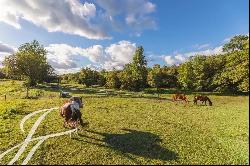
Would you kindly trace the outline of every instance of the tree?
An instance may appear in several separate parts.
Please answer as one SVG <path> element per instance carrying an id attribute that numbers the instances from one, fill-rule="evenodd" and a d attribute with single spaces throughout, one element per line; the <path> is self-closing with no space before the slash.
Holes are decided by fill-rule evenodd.
<path id="1" fill-rule="evenodd" d="M 223 51 L 226 52 L 232 52 L 236 50 L 245 50 L 249 49 L 249 37 L 246 35 L 238 35 L 236 36 L 235 36 L 231 39 L 230 39 L 229 43 L 226 43 L 223 47 Z"/>
<path id="2" fill-rule="evenodd" d="M 0 71 L 0 79 L 2 79 L 6 77 L 3 71 L 2 70 L 1 68 Z"/>
<path id="3" fill-rule="evenodd" d="M 121 85 L 121 83 L 118 75 L 120 74 L 116 71 L 112 71 L 108 73 L 106 79 L 106 86 L 109 88 L 119 89 Z"/>
<path id="4" fill-rule="evenodd" d="M 10 78 L 12 78 L 21 79 L 25 81 L 24 85 L 27 89 L 26 94 L 27 99 L 29 96 L 28 92 L 29 92 L 30 87 L 34 86 L 38 83 L 42 82 L 46 78 L 53 73 L 53 69 L 48 63 L 46 57 L 47 52 L 44 47 L 40 45 L 38 41 L 35 40 L 30 43 L 26 43 L 24 44 L 19 47 L 17 52 L 5 58 L 4 62 L 3 62 L 5 74 Z"/>
<path id="5" fill-rule="evenodd" d="M 87 67 L 88 68 L 82 68 L 79 74 L 78 73 L 79 83 L 84 84 L 88 87 L 92 85 L 94 85 L 98 84 L 98 80 L 99 74 L 98 72 L 91 69 Z"/>
<path id="6" fill-rule="evenodd" d="M 194 89 L 193 79 L 194 81 L 194 76 L 192 62 L 190 61 L 188 61 L 184 63 L 179 66 L 178 73 L 179 73 L 178 75 L 178 79 L 179 83 L 184 87 L 182 88 L 192 90 Z"/>
<path id="7" fill-rule="evenodd" d="M 102 70 L 98 73 L 98 77 L 97 84 L 101 86 L 105 86 L 107 80 L 106 79 L 107 71 L 103 70 Z"/>
<path id="8" fill-rule="evenodd" d="M 168 66 L 164 66 L 162 69 L 164 79 L 163 77 L 163 87 L 168 88 L 175 88 L 179 87 L 178 78 L 178 66 L 174 65 L 169 67 Z"/>
<path id="9" fill-rule="evenodd" d="M 140 47 L 137 47 L 135 54 L 134 54 L 132 63 L 125 65 L 124 69 L 122 73 L 122 88 L 129 89 L 129 90 L 138 91 L 146 87 L 147 85 L 147 62 L 143 53 L 144 50 L 142 46 L 138 46 Z"/>
<path id="10" fill-rule="evenodd" d="M 225 65 L 223 69 L 218 71 L 215 78 L 214 77 L 214 82 L 217 86 L 220 91 L 224 91 L 235 92 L 239 91 L 244 92 L 248 92 L 249 90 L 249 52 L 247 51 L 235 51 L 233 52 L 225 55 Z"/>
<path id="11" fill-rule="evenodd" d="M 147 79 L 150 86 L 154 87 L 157 89 L 158 99 L 159 97 L 159 88 L 163 87 L 164 85 L 164 73 L 163 73 L 161 68 L 160 65 L 156 64 L 158 65 L 154 65 L 152 69 L 149 71 Z"/>
<path id="12" fill-rule="evenodd" d="M 225 62 L 224 55 L 218 55 L 210 56 L 198 55 L 193 57 L 188 61 L 183 64 L 180 65 L 179 69 L 179 73 L 178 77 L 179 81 L 183 87 L 190 90 L 203 91 L 209 91 L 213 90 L 217 87 L 214 83 L 214 78 L 224 67 Z"/>

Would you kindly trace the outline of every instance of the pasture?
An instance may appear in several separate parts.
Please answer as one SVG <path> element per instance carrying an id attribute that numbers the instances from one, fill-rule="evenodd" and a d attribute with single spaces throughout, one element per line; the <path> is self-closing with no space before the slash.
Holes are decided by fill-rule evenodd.
<path id="1" fill-rule="evenodd" d="M 68 135 L 46 139 L 37 149 L 28 164 L 132 164 L 245 164 L 249 164 L 249 111 L 249 96 L 225 96 L 218 94 L 210 94 L 208 95 L 213 102 L 213 106 L 203 106 L 198 100 L 198 105 L 194 105 L 191 101 L 187 106 L 181 103 L 172 103 L 170 93 L 161 94 L 158 100 L 156 94 L 144 93 L 133 93 L 118 91 L 111 91 L 107 93 L 97 88 L 92 89 L 88 89 L 78 85 L 64 85 L 65 90 L 76 96 L 83 96 L 84 103 L 84 107 L 81 111 L 83 115 L 83 119 L 89 122 L 89 126 L 81 128 L 78 132 L 78 136 L 73 134 L 71 139 Z M 25 89 L 21 87 L 21 82 L 8 80 L 0 80 L 0 150 L 0 154 L 14 146 L 25 140 L 27 133 L 41 113 L 36 115 L 27 121 L 24 127 L 26 132 L 22 133 L 19 128 L 20 121 L 26 115 L 37 110 L 61 106 L 65 99 L 59 97 L 59 92 L 48 86 L 40 86 L 40 88 L 30 90 L 32 99 L 24 99 L 25 93 Z M 39 126 L 34 135 L 36 137 L 60 132 L 70 130 L 63 127 L 63 118 L 59 116 L 59 111 L 55 110 L 48 114 Z M 15 164 L 21 164 L 31 149 L 39 141 L 32 141 L 27 147 Z M 7 164 L 14 157 L 18 150 L 18 148 L 5 156 L 0 160 L 0 164 Z M 187 94 L 189 100 L 193 101 L 194 94 Z M 7 99 L 5 102 L 3 94 L 7 94 Z"/>

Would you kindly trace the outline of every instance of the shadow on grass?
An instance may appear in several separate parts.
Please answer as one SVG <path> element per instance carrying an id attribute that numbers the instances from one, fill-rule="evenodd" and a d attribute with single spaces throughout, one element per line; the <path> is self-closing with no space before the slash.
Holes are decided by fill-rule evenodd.
<path id="1" fill-rule="evenodd" d="M 157 159 L 167 161 L 172 160 L 176 160 L 178 159 L 178 155 L 177 153 L 160 146 L 159 144 L 161 140 L 159 136 L 149 132 L 146 132 L 128 129 L 123 129 L 121 130 L 128 132 L 123 134 L 118 134 L 102 133 L 94 131 L 88 130 L 84 130 L 86 131 L 103 137 L 103 139 L 98 139 L 83 135 L 84 134 L 79 134 L 80 137 L 85 137 L 83 138 L 91 139 L 91 141 L 98 141 L 101 143 L 94 143 L 87 141 L 83 141 L 92 144 L 103 147 L 104 146 L 112 149 L 119 152 L 122 152 L 122 156 L 123 155 L 127 157 L 131 154 L 149 159 Z M 103 145 L 104 142 L 107 145 Z M 132 158 L 131 155 L 129 158 L 133 159 Z"/>

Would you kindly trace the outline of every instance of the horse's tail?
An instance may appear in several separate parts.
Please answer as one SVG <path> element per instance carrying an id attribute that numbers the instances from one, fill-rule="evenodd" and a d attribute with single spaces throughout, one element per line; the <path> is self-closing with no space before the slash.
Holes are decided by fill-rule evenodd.
<path id="1" fill-rule="evenodd" d="M 212 102 L 207 96 L 207 99 L 209 103 L 210 106 L 212 106 Z"/>

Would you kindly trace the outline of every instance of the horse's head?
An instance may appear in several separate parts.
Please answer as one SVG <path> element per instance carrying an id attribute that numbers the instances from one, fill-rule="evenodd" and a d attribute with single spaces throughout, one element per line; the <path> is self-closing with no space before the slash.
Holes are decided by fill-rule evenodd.
<path id="1" fill-rule="evenodd" d="M 212 106 L 212 102 L 209 98 L 208 102 L 209 100 L 209 106 Z"/>
<path id="2" fill-rule="evenodd" d="M 76 101 L 79 105 L 80 108 L 84 108 L 83 107 L 82 97 L 71 97 L 70 100 Z"/>

